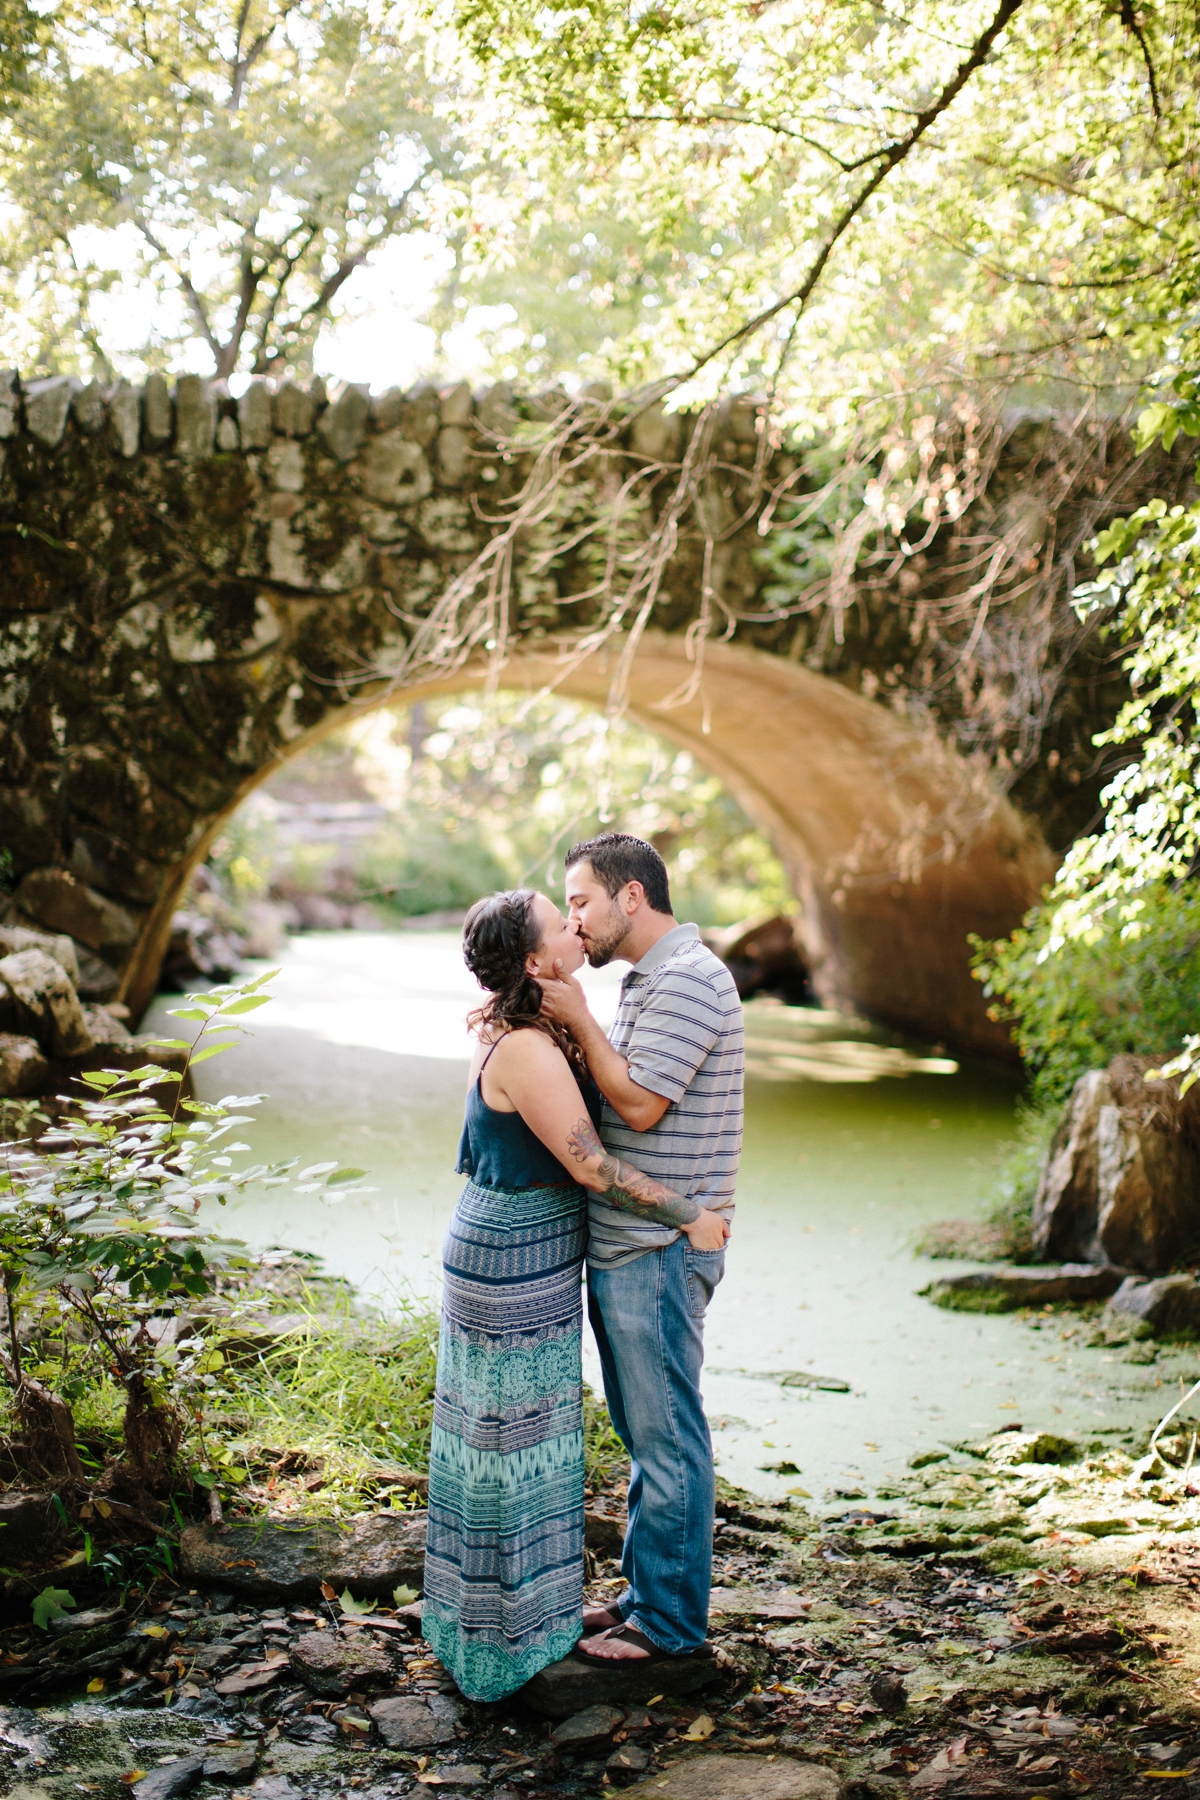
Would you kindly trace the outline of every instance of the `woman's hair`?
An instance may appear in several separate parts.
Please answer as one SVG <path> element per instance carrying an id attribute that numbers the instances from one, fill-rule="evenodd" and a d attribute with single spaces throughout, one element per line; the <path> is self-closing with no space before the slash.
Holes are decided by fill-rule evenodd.
<path id="1" fill-rule="evenodd" d="M 502 1030 L 537 1029 L 551 1037 L 580 1076 L 586 1074 L 586 1063 L 581 1049 L 566 1026 L 541 1015 L 542 988 L 525 968 L 527 958 L 538 950 L 542 935 L 533 907 L 535 890 L 519 889 L 494 894 L 477 902 L 468 912 L 463 929 L 464 962 L 491 997 L 469 1015 L 468 1022 L 474 1031 L 487 1026 L 493 1036 Z"/>

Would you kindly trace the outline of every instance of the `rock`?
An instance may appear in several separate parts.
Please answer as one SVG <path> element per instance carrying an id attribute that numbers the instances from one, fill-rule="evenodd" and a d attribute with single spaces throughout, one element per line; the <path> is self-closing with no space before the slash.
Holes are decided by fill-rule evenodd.
<path id="1" fill-rule="evenodd" d="M 281 1728 L 290 1740 L 303 1744 L 332 1744 L 339 1741 L 340 1734 L 335 1726 L 319 1713 L 310 1715 L 292 1716 Z"/>
<path id="2" fill-rule="evenodd" d="M 433 1784 L 464 1789 L 468 1789 L 484 1785 L 487 1779 L 481 1766 L 468 1765 L 443 1764 L 438 1768 Z"/>
<path id="3" fill-rule="evenodd" d="M 0 979 L 18 1003 L 27 1033 L 35 1037 L 43 1051 L 57 1058 L 81 1056 L 93 1048 L 93 1043 L 74 987 L 59 963 L 40 950 L 30 949 L 0 958 Z"/>
<path id="4" fill-rule="evenodd" d="M 39 1093 L 42 1089 L 49 1066 L 36 1041 L 31 1038 L 0 1031 L 0 1097 L 7 1098 Z"/>
<path id="5" fill-rule="evenodd" d="M 206 460 L 212 456 L 216 426 L 216 401 L 210 384 L 194 373 L 179 376 L 176 385 L 176 452 L 189 461 Z"/>
<path id="6" fill-rule="evenodd" d="M 585 1531 L 585 1544 L 588 1549 L 610 1557 L 619 1557 L 624 1544 L 625 1521 L 615 1516 L 589 1509 L 584 1513 Z"/>
<path id="7" fill-rule="evenodd" d="M 846 1790 L 833 1771 L 816 1764 L 795 1760 L 744 1754 L 729 1756 L 713 1754 L 689 1759 L 653 1775 L 652 1779 L 625 1790 L 635 1800 L 841 1800 Z"/>
<path id="8" fill-rule="evenodd" d="M 78 384 L 70 377 L 58 376 L 29 383 L 25 390 L 25 419 L 27 430 L 42 444 L 48 448 L 55 448 L 62 439 L 73 392 Z"/>
<path id="9" fill-rule="evenodd" d="M 17 1752 L 21 1760 L 16 1766 L 22 1769 L 31 1765 L 36 1767 L 49 1761 L 52 1753 L 48 1742 L 38 1729 L 41 1722 L 37 1712 L 19 1707 L 0 1707 L 0 1743 L 8 1750 Z"/>
<path id="10" fill-rule="evenodd" d="M 629 445 L 636 455 L 653 462 L 672 461 L 677 457 L 681 440 L 683 421 L 678 413 L 666 414 L 659 404 L 640 409 L 629 427 Z"/>
<path id="11" fill-rule="evenodd" d="M 18 372 L 13 368 L 0 369 L 0 440 L 11 438 L 17 433 L 20 402 L 20 380 Z"/>
<path id="12" fill-rule="evenodd" d="M 237 406 L 240 441 L 242 449 L 265 449 L 270 445 L 272 434 L 272 401 L 270 392 L 263 380 L 253 380 L 238 399 Z"/>
<path id="13" fill-rule="evenodd" d="M 347 1634 L 326 1630 L 306 1633 L 297 1640 L 290 1653 L 292 1666 L 312 1691 L 327 1696 L 342 1697 L 353 1689 L 392 1680 L 394 1672 L 391 1657 L 366 1633 Z"/>
<path id="14" fill-rule="evenodd" d="M 76 947 L 76 956 L 79 969 L 79 978 L 75 985 L 81 1000 L 104 1002 L 111 1000 L 118 988 L 120 980 L 118 972 L 94 953 L 81 947 Z"/>
<path id="15" fill-rule="evenodd" d="M 1014 1467 L 1030 1463 L 1060 1465 L 1075 1463 L 1082 1459 L 1083 1451 L 1079 1443 L 1049 1432 L 1038 1433 L 1014 1431 L 1006 1431 L 997 1434 L 985 1443 L 983 1451 L 989 1461 L 997 1466 Z"/>
<path id="16" fill-rule="evenodd" d="M 338 398 L 326 411 L 320 421 L 319 428 L 335 457 L 342 462 L 348 462 L 354 457 L 363 441 L 370 412 L 369 387 L 359 384 L 346 384 Z"/>
<path id="17" fill-rule="evenodd" d="M 140 435 L 141 413 L 139 396 L 128 381 L 122 379 L 111 394 L 108 405 L 110 432 L 123 458 L 132 459 L 137 453 Z"/>
<path id="18" fill-rule="evenodd" d="M 93 950 L 123 950 L 137 940 L 138 926 L 126 910 L 96 891 L 85 886 L 65 870 L 45 868 L 32 871 L 23 878 L 15 896 L 19 909 L 53 931 L 67 934 Z"/>
<path id="19" fill-rule="evenodd" d="M 72 396 L 70 410 L 79 429 L 89 436 L 95 436 L 102 430 L 105 418 L 104 388 L 100 382 L 94 380 L 84 385 L 76 388 Z"/>
<path id="20" fill-rule="evenodd" d="M 104 1006 L 89 1006 L 83 1007 L 83 1016 L 95 1047 L 131 1050 L 136 1041 L 121 1018 Z"/>
<path id="21" fill-rule="evenodd" d="M 386 1744 L 392 1749 L 417 1749 L 455 1742 L 455 1727 L 461 1715 L 461 1706 L 450 1697 L 435 1694 L 420 1698 L 413 1696 L 392 1696 L 376 1701 L 367 1709 Z"/>
<path id="22" fill-rule="evenodd" d="M 278 1525 L 193 1526 L 184 1531 L 180 1543 L 181 1573 L 190 1584 L 216 1586 L 280 1600 L 317 1600 L 324 1580 L 339 1590 L 348 1585 L 355 1596 L 389 1600 L 396 1585 L 405 1585 L 419 1591 L 423 1585 L 426 1514 L 417 1512 L 380 1515 L 354 1520 L 347 1531 L 320 1524 L 298 1528 Z"/>
<path id="23" fill-rule="evenodd" d="M 143 389 L 142 408 L 143 429 L 147 447 L 151 449 L 161 448 L 169 443 L 173 429 L 173 415 L 170 391 L 165 376 L 157 371 L 150 374 Z"/>
<path id="24" fill-rule="evenodd" d="M 1109 1263 L 1151 1276 L 1169 1270 L 1200 1245 L 1200 1094 L 1195 1086 L 1181 1101 L 1174 1083 L 1144 1080 L 1153 1059 L 1119 1055 L 1104 1071 L 1091 1071 L 1079 1081 L 1050 1148 L 1034 1203 L 1033 1238 L 1039 1254 Z"/>
<path id="25" fill-rule="evenodd" d="M 56 1535 L 56 1515 L 52 1494 L 48 1491 L 14 1488 L 0 1495 L 0 1541 L 3 1545 L 3 1555 L 5 1563 L 23 1560 L 34 1555 L 45 1546 L 47 1539 Z"/>
<path id="26" fill-rule="evenodd" d="M 275 431 L 285 437 L 297 439 L 308 435 L 312 429 L 315 409 L 313 396 L 290 380 L 286 380 L 272 397 L 272 412 Z"/>
<path id="27" fill-rule="evenodd" d="M 473 446 L 471 433 L 465 428 L 454 426 L 446 426 L 439 432 L 437 440 L 437 460 L 439 481 L 443 487 L 459 488 L 465 484 L 471 471 L 473 458 Z"/>
<path id="28" fill-rule="evenodd" d="M 709 1617 L 738 1616 L 782 1620 L 804 1619 L 809 1616 L 811 1603 L 793 1594 L 767 1594 L 756 1590 L 715 1588 L 710 1591 Z"/>
<path id="29" fill-rule="evenodd" d="M 259 1691 L 274 1684 L 290 1665 L 282 1659 L 277 1662 L 244 1665 L 214 1685 L 214 1692 L 223 1697 L 238 1696 Z"/>
<path id="30" fill-rule="evenodd" d="M 552 1741 L 560 1748 L 570 1748 L 611 1738 L 614 1731 L 625 1721 L 625 1710 L 606 1705 L 593 1705 L 567 1718 L 553 1728 L 550 1734 Z"/>
<path id="31" fill-rule="evenodd" d="M 1078 1302 L 1106 1298 L 1115 1292 L 1124 1278 L 1124 1270 L 1093 1264 L 1067 1264 L 1061 1266 L 988 1270 L 939 1279 L 920 1291 L 935 1304 L 950 1310 L 999 1312 L 1060 1302 Z"/>
<path id="32" fill-rule="evenodd" d="M 134 1783 L 130 1791 L 141 1800 L 175 1800 L 191 1791 L 202 1778 L 206 1759 L 204 1751 L 181 1756 L 170 1764 L 151 1770 L 140 1780 Z"/>
<path id="33" fill-rule="evenodd" d="M 729 967 L 740 997 L 744 998 L 765 989 L 782 993 L 789 1002 L 798 1003 L 812 999 L 809 959 L 797 936 L 796 921 L 784 915 L 768 913 L 719 930 L 709 930 L 703 934 L 706 941 Z"/>
<path id="34" fill-rule="evenodd" d="M 77 948 L 69 935 L 50 933 L 13 925 L 0 926 L 0 956 L 33 948 L 43 950 L 60 964 L 78 990 L 80 981 L 79 957 Z"/>
<path id="35" fill-rule="evenodd" d="M 651 1758 L 649 1750 L 642 1745 L 629 1743 L 617 1747 L 607 1759 L 606 1770 L 612 1773 L 637 1774 L 643 1773 L 650 1764 Z"/>
<path id="36" fill-rule="evenodd" d="M 205 1780 L 243 1785 L 253 1773 L 257 1760 L 256 1752 L 248 1749 L 230 1748 L 211 1752 L 205 1757 L 202 1773 Z"/>
<path id="37" fill-rule="evenodd" d="M 362 488 L 368 497 L 382 505 L 397 507 L 413 504 L 425 498 L 432 491 L 433 479 L 424 451 L 397 429 L 374 437 L 368 443 L 360 462 Z"/>
<path id="38" fill-rule="evenodd" d="M 694 1692 L 718 1678 L 720 1670 L 712 1651 L 707 1645 L 691 1656 L 597 1664 L 575 1654 L 549 1665 L 518 1690 L 521 1699 L 536 1712 L 554 1719 L 564 1719 L 595 1705 L 645 1704 L 656 1695 L 676 1696 Z"/>
<path id="39" fill-rule="evenodd" d="M 1134 1327 L 1134 1335 L 1161 1338 L 1194 1338 L 1200 1335 L 1200 1285 L 1192 1276 L 1180 1274 L 1151 1280 L 1131 1277 L 1122 1282 L 1106 1308 L 1106 1323 L 1110 1326 Z"/>
<path id="40" fill-rule="evenodd" d="M 868 1691 L 872 1702 L 882 1711 L 888 1714 L 896 1714 L 904 1711 L 908 1703 L 907 1691 L 903 1679 L 898 1675 L 880 1672 L 870 1680 Z"/>

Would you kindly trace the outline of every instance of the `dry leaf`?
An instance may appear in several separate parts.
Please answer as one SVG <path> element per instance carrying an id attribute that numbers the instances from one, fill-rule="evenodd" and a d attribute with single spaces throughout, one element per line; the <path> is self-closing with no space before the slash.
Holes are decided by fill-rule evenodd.
<path id="1" fill-rule="evenodd" d="M 98 1676 L 88 1682 L 86 1689 L 87 1693 L 100 1693 L 104 1691 L 106 1683 L 104 1677 Z"/>
<path id="2" fill-rule="evenodd" d="M 325 1600 L 332 1602 L 337 1598 L 336 1589 L 326 1581 L 320 1583 L 320 1591 Z"/>
<path id="3" fill-rule="evenodd" d="M 681 1735 L 681 1741 L 694 1742 L 701 1742 L 707 1740 L 715 1730 L 714 1720 L 706 1714 L 700 1714 L 693 1722 L 687 1731 Z"/>

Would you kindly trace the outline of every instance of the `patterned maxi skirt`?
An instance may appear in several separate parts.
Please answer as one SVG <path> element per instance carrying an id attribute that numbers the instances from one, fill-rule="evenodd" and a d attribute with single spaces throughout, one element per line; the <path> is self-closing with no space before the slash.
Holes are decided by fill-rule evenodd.
<path id="1" fill-rule="evenodd" d="M 444 1244 L 444 1292 L 430 1465 L 423 1635 L 465 1695 L 479 1701 L 497 1701 L 570 1652 L 581 1633 L 583 1566 L 583 1456 L 581 1350 L 581 1274 L 586 1220 L 581 1189 L 576 1184 L 505 1192 L 466 1184 Z"/>

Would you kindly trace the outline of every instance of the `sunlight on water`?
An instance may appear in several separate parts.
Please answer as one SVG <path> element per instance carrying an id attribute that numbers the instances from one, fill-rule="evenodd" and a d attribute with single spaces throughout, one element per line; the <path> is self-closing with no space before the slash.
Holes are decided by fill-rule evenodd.
<path id="1" fill-rule="evenodd" d="M 836 1015 L 756 999 L 746 1005 L 748 1063 L 746 1140 L 727 1275 L 710 1308 L 705 1386 L 719 1470 L 760 1493 L 853 1491 L 900 1472 L 908 1455 L 938 1442 L 979 1436 L 1017 1419 L 1039 1427 L 1086 1430 L 1128 1416 L 1105 1390 L 1096 1352 L 1063 1352 L 1011 1318 L 948 1314 L 931 1307 L 916 1291 L 946 1266 L 914 1258 L 911 1244 L 928 1221 L 978 1210 L 1011 1123 L 1017 1090 L 1013 1077 L 905 1046 Z M 379 1299 L 437 1293 L 441 1237 L 463 1181 L 453 1172 L 469 1053 L 463 1015 L 479 996 L 452 933 L 305 934 L 289 942 L 274 991 L 243 1046 L 199 1070 L 203 1094 L 265 1092 L 260 1122 L 249 1134 L 259 1157 L 337 1158 L 367 1168 L 374 1193 L 336 1207 L 310 1196 L 250 1195 L 228 1208 L 227 1229 L 260 1248 L 277 1242 L 312 1251 Z M 583 973 L 598 1017 L 610 1021 L 624 965 Z M 164 995 L 146 1026 L 168 1026 Z M 589 1379 L 599 1380 L 589 1349 Z"/>

